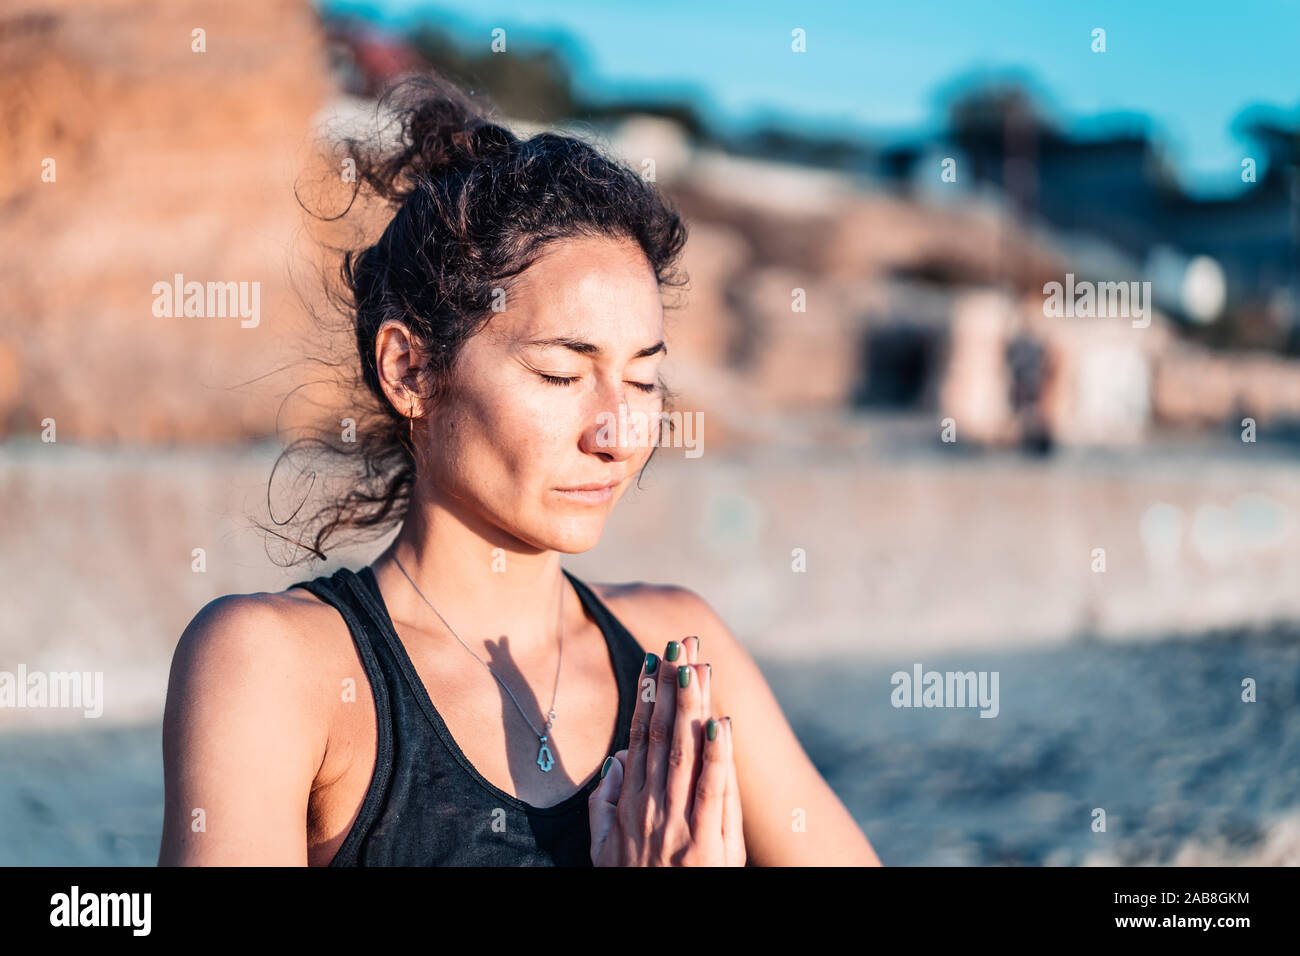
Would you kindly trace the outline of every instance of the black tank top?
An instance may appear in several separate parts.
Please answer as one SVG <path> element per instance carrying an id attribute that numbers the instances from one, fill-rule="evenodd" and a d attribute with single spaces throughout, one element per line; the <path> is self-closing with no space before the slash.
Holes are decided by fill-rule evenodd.
<path id="1" fill-rule="evenodd" d="M 372 778 L 355 822 L 331 862 L 330 866 L 590 866 L 587 798 L 599 782 L 599 773 L 563 802 L 547 808 L 534 807 L 492 785 L 469 762 L 438 713 L 393 626 L 372 570 L 367 566 L 355 573 L 347 569 L 289 586 L 305 588 L 340 611 L 351 633 L 373 693 L 378 726 L 378 751 Z M 618 714 L 608 753 L 625 749 L 645 652 L 588 586 L 564 571 L 607 643 L 618 686 Z"/>

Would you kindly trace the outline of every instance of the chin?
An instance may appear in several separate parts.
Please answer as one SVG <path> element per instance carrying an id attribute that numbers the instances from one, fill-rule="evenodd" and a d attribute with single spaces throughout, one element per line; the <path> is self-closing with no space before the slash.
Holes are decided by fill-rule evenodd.
<path id="1" fill-rule="evenodd" d="M 603 532 L 607 515 L 602 515 L 579 519 L 568 517 L 556 520 L 537 537 L 538 543 L 545 548 L 563 553 L 578 554 L 594 548 L 599 541 Z"/>

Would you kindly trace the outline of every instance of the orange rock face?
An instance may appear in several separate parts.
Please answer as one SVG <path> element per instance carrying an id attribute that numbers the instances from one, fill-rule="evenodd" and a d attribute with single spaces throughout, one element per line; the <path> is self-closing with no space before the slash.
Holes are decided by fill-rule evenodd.
<path id="1" fill-rule="evenodd" d="M 6 146 L 0 156 L 0 434 L 36 434 L 45 418 L 56 420 L 59 438 L 138 441 L 216 440 L 270 433 L 284 386 L 238 386 L 275 368 L 307 318 L 290 284 L 301 214 L 292 187 L 309 145 L 310 121 L 330 94 L 319 25 L 307 0 L 252 0 L 215 4 L 186 0 L 158 4 L 135 0 L 46 0 L 7 5 L 0 23 L 0 126 Z M 153 287 L 178 275 L 203 283 L 257 283 L 259 320 L 254 327 L 231 316 L 157 317 Z"/>

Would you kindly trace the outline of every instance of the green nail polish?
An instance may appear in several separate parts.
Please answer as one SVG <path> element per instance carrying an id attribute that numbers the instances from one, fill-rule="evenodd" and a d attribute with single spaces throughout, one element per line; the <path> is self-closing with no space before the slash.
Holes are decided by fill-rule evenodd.
<path id="1" fill-rule="evenodd" d="M 717 721 L 711 718 L 708 722 L 706 729 L 708 740 L 713 742 L 717 738 L 719 730 L 719 725 Z"/>
<path id="2" fill-rule="evenodd" d="M 645 661 L 645 673 L 648 675 L 653 674 L 656 672 L 658 664 L 658 659 L 656 655 L 652 653 L 647 653 Z"/>
<path id="3" fill-rule="evenodd" d="M 680 688 L 686 688 L 690 682 L 691 667 L 684 665 L 678 668 L 678 683 Z"/>
<path id="4" fill-rule="evenodd" d="M 670 662 L 675 662 L 680 655 L 681 645 L 675 641 L 671 641 L 667 646 L 665 655 L 665 659 Z"/>
<path id="5" fill-rule="evenodd" d="M 600 776 L 603 781 L 614 761 L 613 756 L 607 756 L 606 760 L 603 764 Z"/>

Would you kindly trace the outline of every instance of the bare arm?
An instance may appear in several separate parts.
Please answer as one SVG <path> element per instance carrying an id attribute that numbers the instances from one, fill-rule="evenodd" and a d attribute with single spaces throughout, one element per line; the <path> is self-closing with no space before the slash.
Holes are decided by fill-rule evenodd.
<path id="1" fill-rule="evenodd" d="M 312 697 L 296 635 L 266 601 L 254 595 L 232 595 L 212 601 L 196 615 L 180 639 L 171 667 L 163 729 L 165 811 L 159 865 L 307 865 L 307 806 L 311 787 L 324 753 L 323 725 L 311 706 Z"/>

